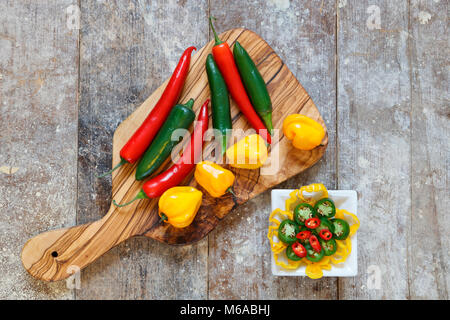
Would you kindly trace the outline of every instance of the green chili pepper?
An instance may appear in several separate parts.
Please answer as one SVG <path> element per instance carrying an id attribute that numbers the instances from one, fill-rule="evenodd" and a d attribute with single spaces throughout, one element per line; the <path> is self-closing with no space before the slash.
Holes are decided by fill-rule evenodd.
<path id="1" fill-rule="evenodd" d="M 233 51 L 234 58 L 238 69 L 247 92 L 254 108 L 263 121 L 270 134 L 273 134 L 272 113 L 272 106 L 269 94 L 265 82 L 257 68 L 245 49 L 236 40 Z"/>
<path id="2" fill-rule="evenodd" d="M 314 207 L 319 217 L 324 217 L 329 219 L 335 216 L 336 211 L 334 203 L 331 199 L 327 198 L 325 198 L 318 201 L 317 202 Z"/>
<path id="3" fill-rule="evenodd" d="M 293 261 L 298 261 L 302 259 L 301 257 L 297 256 L 294 252 L 292 248 L 292 245 L 289 245 L 286 249 L 286 254 L 287 258 Z"/>
<path id="4" fill-rule="evenodd" d="M 334 231 L 334 227 L 333 223 L 329 220 L 325 218 L 320 218 L 321 223 L 314 231 L 317 235 L 319 234 L 321 230 L 326 229 L 333 233 Z"/>
<path id="5" fill-rule="evenodd" d="M 222 154 L 224 154 L 227 148 L 228 137 L 231 132 L 232 124 L 228 91 L 226 85 L 225 81 L 218 67 L 213 58 L 212 54 L 208 54 L 206 61 L 206 69 L 211 95 L 212 117 L 213 128 L 219 130 L 222 135 L 222 142 L 221 146 L 222 150 Z"/>
<path id="6" fill-rule="evenodd" d="M 279 227 L 278 232 L 278 238 L 283 242 L 287 244 L 291 244 L 297 241 L 296 236 L 299 231 L 299 227 L 298 226 L 294 221 L 287 219 L 282 221 Z"/>
<path id="7" fill-rule="evenodd" d="M 319 239 L 319 241 L 324 252 L 325 257 L 326 256 L 330 256 L 334 254 L 337 250 L 337 245 L 335 240 L 333 239 L 327 240 Z"/>
<path id="8" fill-rule="evenodd" d="M 348 223 L 344 220 L 340 219 L 332 219 L 331 222 L 333 223 L 334 227 L 333 235 L 335 239 L 340 240 L 345 240 L 348 236 L 350 231 L 350 227 Z"/>
<path id="9" fill-rule="evenodd" d="M 321 260 L 324 257 L 325 253 L 323 247 L 321 249 L 320 253 L 316 252 L 310 245 L 306 246 L 305 247 L 307 251 L 307 259 L 313 262 L 317 262 Z"/>
<path id="10" fill-rule="evenodd" d="M 295 207 L 294 212 L 294 218 L 297 224 L 304 226 L 306 220 L 317 216 L 314 208 L 310 205 L 306 203 L 301 203 Z"/>
<path id="11" fill-rule="evenodd" d="M 185 105 L 178 104 L 173 107 L 169 115 L 151 144 L 138 164 L 136 172 L 136 180 L 141 180 L 149 176 L 157 170 L 168 157 L 175 146 L 177 144 L 181 141 L 182 137 L 176 140 L 172 141 L 172 135 L 175 130 L 180 128 L 187 129 L 195 119 L 195 112 L 191 109 L 194 103 L 194 99 L 190 99 Z"/>

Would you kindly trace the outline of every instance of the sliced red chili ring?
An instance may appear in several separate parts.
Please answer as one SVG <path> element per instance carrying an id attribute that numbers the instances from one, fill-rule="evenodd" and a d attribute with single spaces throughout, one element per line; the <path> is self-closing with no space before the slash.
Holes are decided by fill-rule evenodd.
<path id="1" fill-rule="evenodd" d="M 296 236 L 296 238 L 302 240 L 309 239 L 309 238 L 311 235 L 311 231 L 306 230 L 304 231 L 299 232 Z"/>
<path id="2" fill-rule="evenodd" d="M 318 253 L 322 252 L 321 251 L 321 246 L 319 242 L 317 237 L 315 235 L 311 235 L 311 237 L 309 239 L 310 244 L 314 251 L 316 251 Z"/>
<path id="3" fill-rule="evenodd" d="M 303 245 L 298 242 L 296 242 L 292 244 L 292 249 L 295 254 L 299 257 L 301 258 L 306 257 L 307 253 L 306 249 Z"/>
<path id="4" fill-rule="evenodd" d="M 314 229 L 318 227 L 318 225 L 319 227 L 321 222 L 319 218 L 311 218 L 306 220 L 305 225 L 307 228 Z"/>
<path id="5" fill-rule="evenodd" d="M 332 233 L 327 229 L 323 229 L 319 232 L 319 236 L 323 239 L 326 240 L 330 240 L 332 237 Z"/>

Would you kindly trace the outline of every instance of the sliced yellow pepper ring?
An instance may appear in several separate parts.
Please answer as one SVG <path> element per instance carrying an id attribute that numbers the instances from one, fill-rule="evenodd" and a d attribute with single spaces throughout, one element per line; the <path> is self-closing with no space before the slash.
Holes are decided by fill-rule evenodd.
<path id="1" fill-rule="evenodd" d="M 319 183 L 315 183 L 317 184 L 313 184 L 306 186 L 301 187 L 298 193 L 300 199 L 304 201 L 305 202 L 312 202 L 314 203 L 319 200 L 323 198 L 328 198 L 328 192 L 326 188 L 323 184 Z M 311 193 L 316 193 L 321 192 L 320 198 L 315 198 L 313 197 L 309 198 L 305 198 L 304 193 L 304 192 Z"/>
<path id="2" fill-rule="evenodd" d="M 286 260 L 289 262 L 287 263 L 280 261 L 278 256 L 281 254 L 284 254 L 284 256 L 286 255 L 284 250 L 284 252 L 274 254 L 274 256 L 275 264 L 280 266 L 286 269 L 291 270 L 297 269 L 302 263 L 302 260 L 298 261 L 293 261 L 286 258 Z"/>
<path id="3" fill-rule="evenodd" d="M 318 279 L 323 277 L 323 274 L 321 266 L 315 263 L 307 264 L 305 272 L 308 277 L 312 279 Z"/>
<path id="4" fill-rule="evenodd" d="M 323 198 L 328 198 L 328 192 L 326 188 L 323 184 L 317 183 L 319 184 L 312 184 L 307 186 L 303 186 L 299 189 L 295 190 L 290 193 L 290 198 L 286 200 L 286 206 L 287 210 L 293 211 L 298 204 L 303 203 L 307 203 L 313 206 L 319 200 Z M 320 197 L 305 197 L 303 192 L 312 193 L 320 193 Z"/>
<path id="5" fill-rule="evenodd" d="M 270 242 L 272 252 L 277 253 L 279 253 L 286 249 L 287 245 L 280 241 L 279 242 L 275 242 L 273 239 L 275 235 L 276 236 L 278 237 L 278 226 L 269 226 L 269 231 L 267 236 Z"/>
<path id="6" fill-rule="evenodd" d="M 293 215 L 291 212 L 280 210 L 282 209 L 277 209 L 273 211 L 269 217 L 269 222 L 275 225 L 273 225 L 269 226 L 269 228 L 267 236 L 270 242 L 272 252 L 275 254 L 281 253 L 283 251 L 287 248 L 286 244 L 280 241 L 276 243 L 273 239 L 275 235 L 278 239 L 278 228 L 280 224 L 280 220 L 276 219 L 275 220 L 275 216 L 279 216 L 281 220 L 288 219 L 293 219 Z"/>
<path id="7" fill-rule="evenodd" d="M 359 228 L 360 224 L 360 222 L 356 215 L 347 211 L 348 210 L 341 209 L 337 209 L 336 212 L 336 217 L 341 219 L 345 219 L 345 215 L 350 216 L 352 219 L 354 223 L 350 225 L 350 230 L 349 237 L 353 236 Z"/>

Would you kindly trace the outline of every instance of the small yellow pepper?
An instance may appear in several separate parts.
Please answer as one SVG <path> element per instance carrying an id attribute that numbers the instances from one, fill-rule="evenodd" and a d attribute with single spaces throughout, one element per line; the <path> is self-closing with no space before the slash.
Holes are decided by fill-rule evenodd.
<path id="1" fill-rule="evenodd" d="M 320 145 L 325 135 L 325 130 L 319 123 L 312 119 L 306 116 L 298 114 L 292 114 L 285 118 L 283 122 L 283 132 L 287 139 L 292 140 L 293 146 L 298 149 L 305 150 L 311 150 Z"/>
<path id="2" fill-rule="evenodd" d="M 229 170 L 225 169 L 218 165 L 210 161 L 204 161 L 197 164 L 194 176 L 197 182 L 213 197 L 219 197 L 225 194 L 226 192 L 231 191 L 231 186 L 233 185 L 235 178 L 234 174 Z"/>
<path id="3" fill-rule="evenodd" d="M 236 168 L 251 169 L 255 169 L 259 168 L 264 164 L 268 157 L 268 151 L 265 142 L 261 136 L 257 134 L 252 134 L 242 139 L 232 146 L 226 151 L 226 155 L 228 162 L 231 166 Z"/>
<path id="4" fill-rule="evenodd" d="M 159 200 L 159 214 L 162 219 L 176 228 L 184 228 L 191 224 L 202 202 L 202 192 L 193 187 L 187 186 L 181 186 L 175 187 L 169 189 L 163 193 Z"/>

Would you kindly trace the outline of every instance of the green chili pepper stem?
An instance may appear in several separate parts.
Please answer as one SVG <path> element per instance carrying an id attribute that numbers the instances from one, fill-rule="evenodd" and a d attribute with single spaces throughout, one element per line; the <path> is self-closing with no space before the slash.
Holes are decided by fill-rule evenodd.
<path id="1" fill-rule="evenodd" d="M 194 103 L 194 99 L 192 97 L 189 101 L 184 104 L 185 107 L 193 109 L 192 108 Z"/>
<path id="2" fill-rule="evenodd" d="M 227 192 L 231 193 L 235 198 L 236 196 L 236 195 L 233 189 L 231 188 L 233 187 L 229 187 L 227 190 Z"/>
<path id="3" fill-rule="evenodd" d="M 148 197 L 142 189 L 141 189 L 139 193 L 137 194 L 135 198 L 128 202 L 124 204 L 119 204 L 114 200 L 113 199 L 113 204 L 118 207 L 122 207 L 126 206 L 130 204 L 136 200 L 140 199 L 144 199 L 148 198 Z"/>
<path id="4" fill-rule="evenodd" d="M 165 222 L 163 221 L 168 220 L 168 217 L 163 213 L 161 213 L 161 217 L 160 222 Z"/>
<path id="5" fill-rule="evenodd" d="M 109 171 L 98 176 L 95 177 L 97 178 L 101 178 L 105 176 L 110 174 L 121 166 L 129 162 L 122 158 L 121 157 L 121 161 L 113 168 Z"/>
<path id="6" fill-rule="evenodd" d="M 210 25 L 214 35 L 215 41 L 215 45 L 218 45 L 223 43 L 223 41 L 221 41 L 217 34 L 213 25 L 212 20 L 216 20 L 216 18 L 211 16 L 209 18 Z"/>

